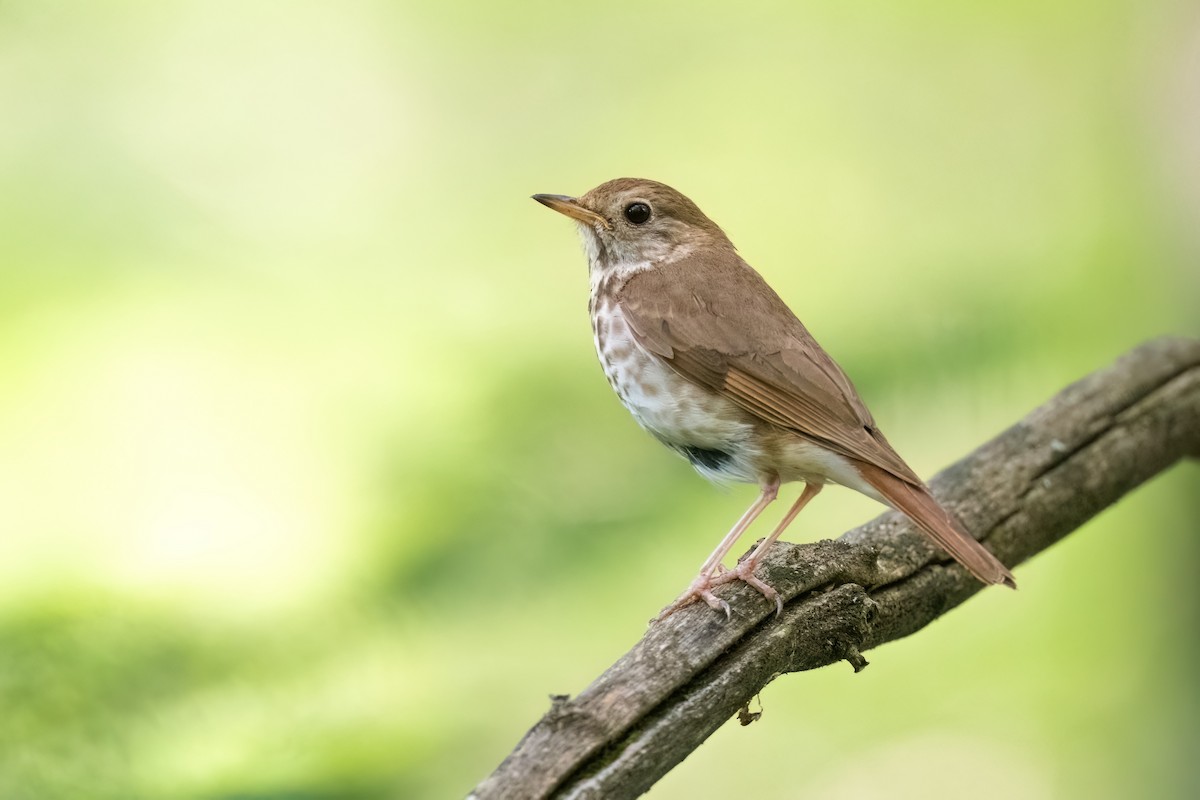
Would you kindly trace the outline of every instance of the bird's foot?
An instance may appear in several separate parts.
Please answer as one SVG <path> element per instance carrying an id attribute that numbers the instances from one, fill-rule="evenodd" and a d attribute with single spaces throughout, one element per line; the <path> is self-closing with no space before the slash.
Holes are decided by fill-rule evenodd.
<path id="1" fill-rule="evenodd" d="M 741 580 L 756 590 L 768 600 L 775 601 L 777 618 L 783 611 L 783 601 L 778 591 L 754 575 L 754 569 L 757 565 L 752 558 L 748 558 L 731 569 L 723 570 L 711 580 L 711 585 L 716 586 L 736 580 Z"/>
<path id="2" fill-rule="evenodd" d="M 736 580 L 740 580 L 752 587 L 767 599 L 775 602 L 777 618 L 783 611 L 783 601 L 778 591 L 754 575 L 755 563 L 748 558 L 730 570 L 719 564 L 711 575 L 702 574 L 695 579 L 686 591 L 679 596 L 673 603 L 662 610 L 650 623 L 658 622 L 670 616 L 679 610 L 699 600 L 703 600 L 714 610 L 724 612 L 727 620 L 732 616 L 731 608 L 728 602 L 715 596 L 713 588 Z"/>
<path id="3" fill-rule="evenodd" d="M 731 618 L 731 608 L 726 601 L 716 596 L 710 589 L 719 582 L 710 574 L 701 574 L 691 584 L 687 590 L 683 593 L 671 604 L 663 609 L 655 618 L 651 620 L 651 624 L 662 621 L 676 612 L 698 600 L 703 600 L 713 609 L 717 611 L 723 611 L 727 620 Z"/>

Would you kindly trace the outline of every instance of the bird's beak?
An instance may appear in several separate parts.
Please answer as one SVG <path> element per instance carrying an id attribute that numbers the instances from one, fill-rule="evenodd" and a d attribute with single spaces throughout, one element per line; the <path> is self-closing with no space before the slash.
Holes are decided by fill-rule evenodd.
<path id="1" fill-rule="evenodd" d="M 556 211 L 583 223 L 602 226 L 606 229 L 611 229 L 611 224 L 601 215 L 581 205 L 577 199 L 568 196 L 548 194 L 534 194 L 532 199 Z"/>

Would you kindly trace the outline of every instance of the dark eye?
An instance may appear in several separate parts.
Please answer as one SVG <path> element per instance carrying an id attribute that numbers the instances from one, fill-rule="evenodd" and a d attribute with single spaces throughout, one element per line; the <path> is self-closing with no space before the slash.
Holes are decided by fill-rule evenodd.
<path id="1" fill-rule="evenodd" d="M 650 219 L 651 213 L 651 209 L 646 203 L 640 202 L 634 202 L 627 206 L 624 211 L 625 218 L 631 223 L 637 225 L 643 224 Z"/>

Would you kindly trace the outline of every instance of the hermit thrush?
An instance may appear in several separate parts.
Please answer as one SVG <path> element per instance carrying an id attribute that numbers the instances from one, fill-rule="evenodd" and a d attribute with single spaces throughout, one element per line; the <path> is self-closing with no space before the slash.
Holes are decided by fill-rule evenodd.
<path id="1" fill-rule="evenodd" d="M 591 314 L 596 349 L 609 383 L 640 426 L 688 460 L 701 475 L 712 480 L 755 482 L 762 492 L 706 560 L 689 588 L 660 614 L 660 618 L 699 598 L 729 615 L 729 604 L 712 593 L 715 586 L 739 578 L 782 607 L 777 592 L 753 573 L 766 551 L 826 482 L 843 485 L 901 511 L 983 583 L 1016 585 L 1011 573 L 936 502 L 925 485 L 887 442 L 850 380 L 761 276 L 743 261 L 724 232 L 684 195 L 657 181 L 622 178 L 605 183 L 579 197 L 538 194 L 533 199 L 577 221 L 589 261 Z M 745 530 L 776 497 L 781 482 L 804 481 L 805 489 L 774 531 L 738 565 L 726 571 L 721 562 Z"/>

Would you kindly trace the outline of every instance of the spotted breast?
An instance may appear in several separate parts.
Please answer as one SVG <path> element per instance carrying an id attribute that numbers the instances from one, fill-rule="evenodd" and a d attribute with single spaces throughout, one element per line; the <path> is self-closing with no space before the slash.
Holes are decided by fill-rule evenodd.
<path id="1" fill-rule="evenodd" d="M 756 422 L 726 398 L 705 390 L 678 374 L 660 358 L 642 347 L 636 340 L 607 281 L 601 281 L 592 295 L 590 305 L 595 347 L 606 377 L 618 397 L 642 428 L 687 459 L 699 473 L 710 480 L 755 482 L 761 477 L 753 464 L 758 453 L 752 442 Z"/>

